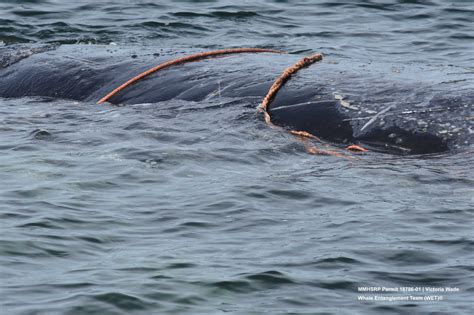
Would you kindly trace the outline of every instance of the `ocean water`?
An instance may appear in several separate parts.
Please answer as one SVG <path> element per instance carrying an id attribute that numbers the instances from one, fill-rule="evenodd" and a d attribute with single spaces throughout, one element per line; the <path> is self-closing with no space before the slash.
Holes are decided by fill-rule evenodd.
<path id="1" fill-rule="evenodd" d="M 0 314 L 415 314 L 474 314 L 474 246 L 473 149 L 468 140 L 455 150 L 439 154 L 403 156 L 369 152 L 351 159 L 307 154 L 303 144 L 287 133 L 267 127 L 255 108 L 258 103 L 231 98 L 194 102 L 181 100 L 122 106 L 37 97 L 0 98 Z M 51 44 L 98 45 L 148 51 L 162 48 L 203 50 L 246 46 L 282 49 L 303 56 L 316 51 L 344 64 L 374 64 L 392 74 L 411 68 L 437 69 L 446 79 L 440 89 L 450 95 L 466 95 L 474 86 L 474 5 L 472 1 L 410 0 L 358 1 L 32 1 L 0 1 L 0 46 Z M 360 84 L 370 88 L 384 83 L 360 69 Z M 409 288 L 398 292 L 361 292 L 361 287 Z M 364 297 L 421 297 L 421 300 L 360 300 Z M 394 102 L 406 102 L 399 94 Z"/>

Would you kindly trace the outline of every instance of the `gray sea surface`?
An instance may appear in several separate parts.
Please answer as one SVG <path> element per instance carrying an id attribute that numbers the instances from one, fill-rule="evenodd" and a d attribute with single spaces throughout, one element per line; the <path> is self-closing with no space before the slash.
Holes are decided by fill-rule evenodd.
<path id="1" fill-rule="evenodd" d="M 0 98 L 0 314 L 352 314 L 474 314 L 473 148 L 471 143 L 441 154 L 405 156 L 369 152 L 350 159 L 307 154 L 304 145 L 290 134 L 266 126 L 256 108 L 259 101 L 222 98 L 196 102 L 180 100 L 123 106 L 38 97 Z M 247 46 L 283 49 L 302 56 L 318 51 L 343 64 L 374 64 L 395 76 L 400 69 L 437 69 L 446 79 L 440 89 L 452 96 L 459 92 L 466 102 L 466 92 L 474 87 L 474 3 L 470 1 L 415 0 L 355 1 L 187 1 L 0 1 L 0 46 L 51 44 L 130 46 L 138 52 L 163 48 L 203 50 Z M 369 89 L 382 83 L 362 69 L 360 83 Z M 362 292 L 363 287 L 409 288 L 398 292 Z M 421 300 L 360 300 L 364 297 L 421 297 Z M 399 95 L 393 102 L 405 102 Z"/>

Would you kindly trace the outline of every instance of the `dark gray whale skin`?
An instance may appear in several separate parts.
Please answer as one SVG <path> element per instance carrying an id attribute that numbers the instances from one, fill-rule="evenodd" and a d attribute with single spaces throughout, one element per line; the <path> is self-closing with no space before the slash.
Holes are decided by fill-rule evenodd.
<path id="1" fill-rule="evenodd" d="M 323 139 L 344 146 L 355 142 L 382 152 L 408 154 L 436 153 L 470 146 L 472 135 L 472 94 L 470 77 L 456 92 L 443 84 L 445 75 L 429 68 L 427 76 L 440 75 L 439 81 L 414 79 L 410 71 L 404 78 L 387 78 L 383 74 L 383 66 L 363 70 L 365 65 L 356 67 L 350 63 L 326 62 L 326 57 L 323 62 L 301 71 L 286 84 L 269 107 L 269 113 L 273 123 L 288 129 L 309 132 Z M 121 48 L 113 46 L 65 45 L 61 46 L 8 46 L 0 48 L 0 98 L 36 96 L 94 102 L 128 79 L 157 64 L 198 51 L 186 51 L 149 48 Z M 231 55 L 175 66 L 159 72 L 129 87 L 109 100 L 114 104 L 157 103 L 174 99 L 198 101 L 220 97 L 236 98 L 258 104 L 265 95 L 273 82 L 284 69 L 300 59 L 301 55 L 264 53 Z"/>

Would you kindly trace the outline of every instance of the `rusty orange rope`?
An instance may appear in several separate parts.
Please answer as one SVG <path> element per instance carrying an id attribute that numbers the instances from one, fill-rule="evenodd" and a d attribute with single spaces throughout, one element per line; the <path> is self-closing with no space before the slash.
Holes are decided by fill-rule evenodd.
<path id="1" fill-rule="evenodd" d="M 300 60 L 295 64 L 284 70 L 284 71 L 275 81 L 264 98 L 259 108 L 263 111 L 265 120 L 268 125 L 273 126 L 268 110 L 270 104 L 278 92 L 285 83 L 290 79 L 292 75 L 296 73 L 301 69 L 306 67 L 318 61 L 322 60 L 322 55 L 318 53 L 308 57 L 306 57 Z M 290 130 L 290 133 L 296 136 L 301 139 L 307 151 L 312 154 L 319 154 L 332 155 L 340 157 L 346 156 L 332 150 L 321 150 L 310 144 L 308 142 L 306 139 L 311 138 L 321 142 L 319 138 L 305 131 Z"/>
<path id="2" fill-rule="evenodd" d="M 274 126 L 271 121 L 271 118 L 268 112 L 269 105 L 282 87 L 289 80 L 293 74 L 297 73 L 301 69 L 307 67 L 318 61 L 322 60 L 322 56 L 320 52 L 300 60 L 295 64 L 285 70 L 276 80 L 270 88 L 267 94 L 264 98 L 259 108 L 263 111 L 266 123 L 270 126 Z M 307 139 L 313 139 L 322 142 L 318 137 L 306 131 L 290 130 L 289 132 L 302 140 L 308 153 L 315 154 L 330 155 L 340 157 L 350 157 L 333 150 L 322 150 L 313 145 L 308 143 Z M 345 148 L 348 150 L 358 152 L 364 152 L 368 150 L 354 144 Z"/>
<path id="3" fill-rule="evenodd" d="M 286 53 L 282 51 L 270 49 L 254 48 L 236 48 L 234 49 L 227 49 L 217 50 L 190 55 L 178 58 L 158 65 L 150 69 L 145 71 L 129 80 L 116 88 L 98 101 L 97 104 L 105 102 L 115 95 L 119 92 L 123 90 L 127 87 L 149 75 L 162 69 L 172 66 L 203 59 L 210 57 L 229 54 L 246 53 Z"/>
<path id="4" fill-rule="evenodd" d="M 271 123 L 271 119 L 269 115 L 267 110 L 271 102 L 278 92 L 283 85 L 290 79 L 292 75 L 299 71 L 299 70 L 312 64 L 318 61 L 322 60 L 322 55 L 318 53 L 308 57 L 306 57 L 297 62 L 297 63 L 286 69 L 284 71 L 277 79 L 270 88 L 269 92 L 267 94 L 264 98 L 262 102 L 260 107 L 263 112 L 265 116 L 265 120 L 267 123 Z"/>

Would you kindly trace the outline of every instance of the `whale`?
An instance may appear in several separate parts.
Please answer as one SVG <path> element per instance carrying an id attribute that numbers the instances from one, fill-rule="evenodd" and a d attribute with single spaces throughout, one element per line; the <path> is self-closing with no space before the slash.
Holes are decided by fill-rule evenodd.
<path id="1" fill-rule="evenodd" d="M 286 130 L 303 132 L 334 146 L 345 147 L 356 144 L 373 151 L 394 154 L 428 154 L 465 149 L 471 147 L 473 127 L 472 102 L 473 98 L 472 75 L 461 69 L 458 77 L 449 77 L 449 68 L 412 65 L 408 67 L 367 62 L 357 62 L 335 56 L 326 56 L 321 61 L 299 71 L 280 89 L 267 108 L 272 124 Z M 38 97 L 73 100 L 81 102 L 96 102 L 122 83 L 152 67 L 180 57 L 203 51 L 203 49 L 170 49 L 151 47 L 122 47 L 110 45 L 11 45 L 0 47 L 0 98 Z M 280 74 L 302 57 L 304 52 L 280 53 L 276 52 L 245 53 L 217 56 L 176 65 L 152 74 L 108 98 L 106 106 L 121 106 L 146 103 L 160 104 L 174 99 L 195 102 L 204 102 L 221 98 L 232 98 L 247 104 L 259 105 Z"/>

